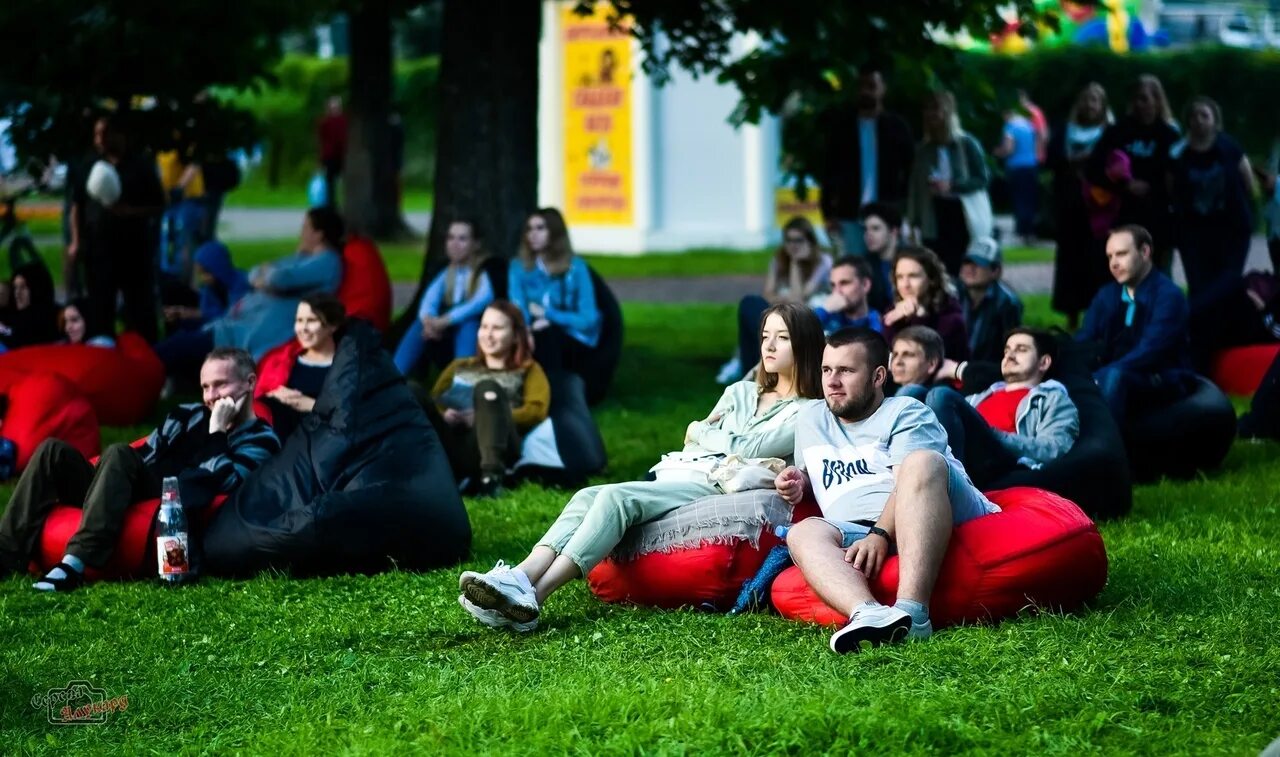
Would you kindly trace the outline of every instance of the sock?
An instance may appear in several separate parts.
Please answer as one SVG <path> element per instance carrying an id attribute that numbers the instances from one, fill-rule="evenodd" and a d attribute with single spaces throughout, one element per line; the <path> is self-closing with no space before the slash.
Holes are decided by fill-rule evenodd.
<path id="1" fill-rule="evenodd" d="M 879 602 L 873 600 L 861 603 L 855 607 L 850 615 L 850 619 L 852 619 L 853 615 L 864 609 L 870 609 L 876 607 L 881 606 Z"/>
<path id="2" fill-rule="evenodd" d="M 912 618 L 913 624 L 921 625 L 929 621 L 929 617 L 928 608 L 921 603 L 911 599 L 899 599 L 895 602 L 894 607 L 908 613 Z"/>
<path id="3" fill-rule="evenodd" d="M 84 564 L 80 559 L 70 554 L 65 554 L 62 559 L 61 562 L 66 564 L 78 573 L 84 573 Z M 55 567 L 45 575 L 45 579 L 61 580 L 68 577 L 67 573 L 60 567 Z"/>

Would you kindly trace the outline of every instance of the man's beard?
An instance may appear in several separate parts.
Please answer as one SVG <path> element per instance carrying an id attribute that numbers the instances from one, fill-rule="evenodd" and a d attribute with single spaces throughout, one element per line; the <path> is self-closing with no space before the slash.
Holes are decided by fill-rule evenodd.
<path id="1" fill-rule="evenodd" d="M 856 396 L 850 397 L 842 404 L 834 405 L 828 400 L 828 406 L 833 415 L 844 420 L 853 421 L 865 418 L 869 413 L 876 400 L 875 391 L 869 391 Z"/>

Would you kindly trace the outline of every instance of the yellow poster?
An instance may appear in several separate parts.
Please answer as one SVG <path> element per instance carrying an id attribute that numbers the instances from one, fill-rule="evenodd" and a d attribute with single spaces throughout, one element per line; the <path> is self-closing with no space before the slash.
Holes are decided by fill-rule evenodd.
<path id="1" fill-rule="evenodd" d="M 564 58 L 565 217 L 569 223 L 616 226 L 630 226 L 633 220 L 631 113 L 631 39 L 625 17 L 618 28 L 611 28 L 607 18 L 613 7 L 606 3 L 598 3 L 592 16 L 574 14 L 571 4 L 566 3 L 561 18 Z"/>

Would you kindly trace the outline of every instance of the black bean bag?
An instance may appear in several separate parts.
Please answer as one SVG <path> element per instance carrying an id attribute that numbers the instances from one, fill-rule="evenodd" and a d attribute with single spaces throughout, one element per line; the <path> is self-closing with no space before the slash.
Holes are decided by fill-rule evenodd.
<path id="1" fill-rule="evenodd" d="M 304 575 L 378 571 L 394 565 L 407 569 L 428 569 L 457 563 L 470 552 L 471 528 L 443 448 L 430 423 L 380 343 L 380 336 L 369 323 L 354 319 L 340 333 L 337 353 L 314 409 L 285 441 L 282 452 L 253 473 L 222 507 L 208 529 L 205 539 L 205 563 L 210 574 L 246 575 L 268 568 L 287 569 Z"/>
<path id="2" fill-rule="evenodd" d="M 1206 377 L 1194 375 L 1191 393 L 1172 404 L 1139 413 L 1125 424 L 1124 437 L 1134 478 L 1148 482 L 1163 476 L 1173 478 L 1189 478 L 1199 471 L 1217 468 L 1226 456 L 1236 435 L 1236 417 L 1234 409 L 1226 395 Z"/>
<path id="3" fill-rule="evenodd" d="M 602 472 L 607 464 L 607 457 L 602 437 L 588 407 L 582 378 L 573 373 L 561 372 L 549 376 L 551 387 L 551 405 L 548 420 L 536 427 L 526 436 L 522 458 L 515 464 L 515 471 L 518 476 L 555 486 L 572 487 L 580 485 L 587 477 Z"/>
<path id="4" fill-rule="evenodd" d="M 593 357 L 593 365 L 586 387 L 586 397 L 588 404 L 595 406 L 605 398 L 614 376 L 621 356 L 624 334 L 623 318 L 621 308 L 616 297 L 603 279 L 594 269 L 590 269 L 597 307 L 602 317 L 601 335 Z"/>
<path id="5" fill-rule="evenodd" d="M 1020 467 L 996 479 L 985 488 L 992 490 L 1029 486 L 1050 491 L 1070 500 L 1095 519 L 1118 517 L 1128 513 L 1132 506 L 1132 487 L 1127 455 L 1121 434 L 1088 369 L 1092 348 L 1075 344 L 1060 336 L 1058 364 L 1052 377 L 1064 384 L 1080 415 L 1080 436 L 1066 454 L 1036 470 Z"/>

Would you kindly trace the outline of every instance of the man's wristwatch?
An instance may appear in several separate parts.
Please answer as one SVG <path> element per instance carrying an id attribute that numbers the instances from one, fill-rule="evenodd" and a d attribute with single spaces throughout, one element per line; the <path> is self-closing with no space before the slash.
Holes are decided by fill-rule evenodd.
<path id="1" fill-rule="evenodd" d="M 881 536 L 889 543 L 894 543 L 887 531 L 877 526 L 872 525 L 868 527 L 869 535 L 873 534 Z"/>

